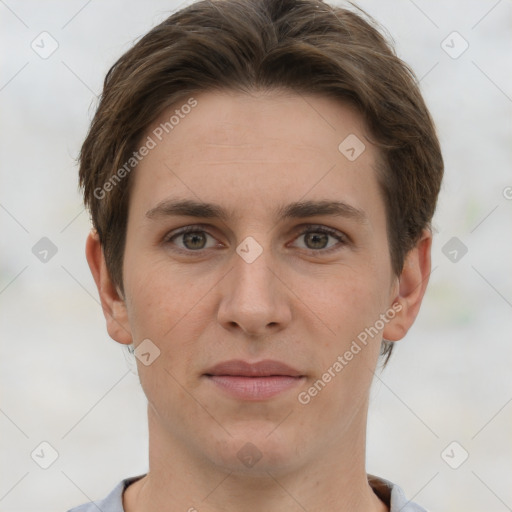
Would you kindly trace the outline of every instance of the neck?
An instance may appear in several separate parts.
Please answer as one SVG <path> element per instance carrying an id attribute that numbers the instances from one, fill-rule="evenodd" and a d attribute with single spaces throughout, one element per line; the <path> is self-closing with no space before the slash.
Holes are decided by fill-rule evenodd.
<path id="1" fill-rule="evenodd" d="M 313 460 L 305 460 L 303 466 L 264 468 L 254 471 L 257 465 L 246 472 L 230 470 L 229 465 L 220 466 L 187 448 L 184 444 L 164 430 L 152 408 L 148 405 L 149 445 L 149 472 L 145 477 L 128 487 L 123 496 L 125 512 L 148 512 L 154 510 L 165 512 L 187 511 L 192 512 L 251 512 L 255 510 L 298 512 L 327 512 L 385 512 L 390 509 L 378 498 L 369 486 L 364 465 L 366 416 L 363 425 L 353 425 L 353 432 L 360 432 L 356 436 L 339 435 L 343 442 L 338 442 L 337 446 L 326 446 L 325 457 L 316 456 Z"/>

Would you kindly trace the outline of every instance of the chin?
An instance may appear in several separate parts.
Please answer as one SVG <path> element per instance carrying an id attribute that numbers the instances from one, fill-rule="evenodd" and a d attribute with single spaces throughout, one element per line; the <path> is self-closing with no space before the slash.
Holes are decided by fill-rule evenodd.
<path id="1" fill-rule="evenodd" d="M 262 422 L 258 421 L 250 425 L 246 424 L 245 428 L 227 429 L 232 435 L 232 438 L 224 432 L 223 441 L 218 440 L 212 447 L 211 443 L 208 452 L 213 448 L 216 452 L 210 454 L 216 464 L 231 472 L 246 475 L 250 475 L 268 478 L 269 474 L 276 475 L 284 471 L 289 471 L 300 464 L 301 455 L 298 451 L 295 436 L 290 435 L 290 425 L 287 429 L 275 424 L 270 428 L 267 422 L 262 427 Z M 278 432 L 281 427 L 282 431 Z"/>

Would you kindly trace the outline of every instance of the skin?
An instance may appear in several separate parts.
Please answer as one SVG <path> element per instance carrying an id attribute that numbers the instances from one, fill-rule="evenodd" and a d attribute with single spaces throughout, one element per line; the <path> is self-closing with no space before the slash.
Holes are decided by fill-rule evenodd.
<path id="1" fill-rule="evenodd" d="M 147 366 L 137 361 L 141 384 L 148 399 L 149 443 L 149 475 L 128 487 L 123 498 L 126 512 L 173 511 L 325 511 L 388 511 L 369 486 L 365 468 L 366 425 L 369 393 L 382 338 L 396 342 L 406 334 L 418 312 L 430 274 L 431 233 L 426 230 L 415 248 L 407 256 L 400 279 L 392 273 L 386 229 L 385 206 L 379 190 L 374 167 L 379 152 L 368 140 L 362 117 L 354 108 L 329 98 L 274 91 L 248 93 L 210 92 L 193 95 L 198 104 L 140 163 L 133 175 L 123 269 L 124 297 L 110 280 L 100 244 L 94 230 L 87 239 L 86 255 L 99 292 L 109 334 L 118 343 L 138 345 L 148 338 L 160 349 L 160 356 Z M 228 397 L 202 375 L 214 364 L 231 359 L 283 361 L 306 376 L 297 387 L 266 400 L 251 402 Z M 372 325 L 394 304 L 402 309 L 306 406 L 297 400 L 298 393 L 309 389 L 348 348 L 360 332 Z M 365 221 L 343 216 L 317 215 L 306 218 L 276 219 L 274 208 L 301 200 L 340 200 L 364 212 Z M 168 197 L 218 203 L 230 212 L 226 219 L 173 216 L 146 217 L 146 213 Z M 367 145 L 365 151 L 352 163 L 337 148 L 349 134 L 354 134 Z M 249 235 L 263 248 L 260 256 L 249 264 L 237 254 L 236 247 Z M 347 236 L 342 244 L 337 238 L 301 234 L 308 225 L 329 227 Z M 236 454 L 249 441 L 262 456 L 251 468 L 243 464 Z M 170 237 L 180 228 L 199 224 L 197 238 Z M 160 117 L 145 136 L 174 112 L 175 106 Z"/>

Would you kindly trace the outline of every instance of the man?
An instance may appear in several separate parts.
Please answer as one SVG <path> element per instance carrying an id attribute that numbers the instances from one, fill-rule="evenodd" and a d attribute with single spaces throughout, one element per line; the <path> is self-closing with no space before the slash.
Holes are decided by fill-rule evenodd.
<path id="1" fill-rule="evenodd" d="M 115 64 L 106 77 L 102 98 L 80 156 L 80 183 L 95 226 L 87 241 L 86 256 L 99 291 L 110 337 L 134 349 L 141 383 L 148 400 L 149 473 L 124 479 L 104 500 L 75 508 L 72 512 L 227 511 L 424 511 L 406 498 L 398 485 L 365 473 L 366 425 L 370 387 L 379 356 L 389 358 L 394 342 L 404 337 L 418 313 L 430 274 L 431 222 L 443 173 L 443 163 L 435 128 L 411 72 L 364 15 L 313 0 L 216 0 L 192 4 L 153 29 Z"/>

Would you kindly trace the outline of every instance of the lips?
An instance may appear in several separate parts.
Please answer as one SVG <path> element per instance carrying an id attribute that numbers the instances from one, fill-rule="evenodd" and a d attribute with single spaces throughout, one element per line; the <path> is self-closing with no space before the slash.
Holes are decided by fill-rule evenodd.
<path id="1" fill-rule="evenodd" d="M 254 377 L 264 377 L 279 376 L 298 377 L 302 376 L 301 372 L 281 362 L 272 360 L 266 360 L 254 363 L 249 363 L 242 360 L 230 360 L 218 364 L 205 372 L 206 376 L 231 376 Z"/>
<path id="2" fill-rule="evenodd" d="M 240 360 L 233 360 L 220 363 L 206 371 L 204 375 L 214 386 L 224 394 L 239 400 L 259 401 L 268 399 L 296 387 L 305 377 L 300 371 L 278 361 L 266 360 L 254 363 L 250 363 Z"/>

